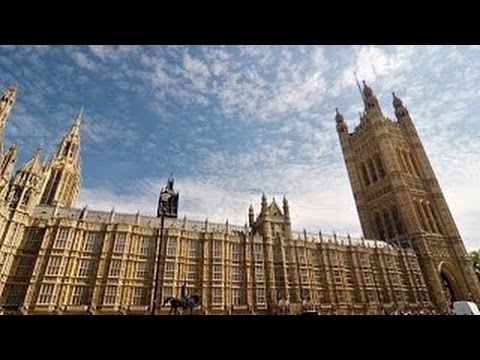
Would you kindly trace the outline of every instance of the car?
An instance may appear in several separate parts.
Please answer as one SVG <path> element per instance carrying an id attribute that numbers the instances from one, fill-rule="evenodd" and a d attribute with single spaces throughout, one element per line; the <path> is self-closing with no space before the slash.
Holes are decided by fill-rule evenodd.
<path id="1" fill-rule="evenodd" d="M 453 304 L 454 311 L 456 315 L 480 315 L 480 312 L 476 304 L 472 302 L 466 301 L 455 301 Z"/>

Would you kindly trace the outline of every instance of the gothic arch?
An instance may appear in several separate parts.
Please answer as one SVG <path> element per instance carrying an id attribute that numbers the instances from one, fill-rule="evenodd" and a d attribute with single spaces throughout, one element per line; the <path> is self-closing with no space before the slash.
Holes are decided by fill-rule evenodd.
<path id="1" fill-rule="evenodd" d="M 442 285 L 442 289 L 446 295 L 448 300 L 452 303 L 459 300 L 465 299 L 464 295 L 458 281 L 459 277 L 457 276 L 456 271 L 450 263 L 445 261 L 441 261 L 438 267 L 438 271 L 440 279 Z"/>

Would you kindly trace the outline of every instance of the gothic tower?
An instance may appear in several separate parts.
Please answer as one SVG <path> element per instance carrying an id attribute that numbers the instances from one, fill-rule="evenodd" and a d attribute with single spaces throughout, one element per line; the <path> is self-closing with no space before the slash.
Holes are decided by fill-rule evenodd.
<path id="1" fill-rule="evenodd" d="M 63 138 L 59 144 L 55 154 L 46 165 L 46 176 L 48 180 L 41 196 L 40 204 L 53 205 L 58 205 L 68 207 L 72 206 L 76 199 L 79 190 L 81 177 L 80 168 L 80 127 L 83 114 L 83 107 L 74 121 L 70 130 Z"/>
<path id="2" fill-rule="evenodd" d="M 16 99 L 17 93 L 17 86 L 9 86 L 4 94 L 0 100 L 0 154 L 3 154 L 3 148 L 4 132 L 6 121 L 12 109 Z"/>
<path id="3" fill-rule="evenodd" d="M 408 111 L 400 99 L 393 94 L 396 122 L 383 115 L 377 99 L 371 88 L 364 83 L 362 97 L 364 104 L 364 111 L 360 117 L 360 124 L 350 133 L 342 115 L 337 110 L 336 117 L 337 130 L 362 228 L 365 237 L 371 239 L 379 238 L 403 247 L 411 245 L 417 254 L 429 291 L 431 299 L 438 308 L 443 311 L 451 307 L 451 302 L 457 300 L 473 300 L 480 304 L 480 287 L 457 228 L 453 219 L 427 156 Z"/>
<path id="4" fill-rule="evenodd" d="M 0 238 L 3 242 L 0 245 L 0 256 L 3 264 L 0 267 L 0 295 L 1 293 L 17 252 L 19 244 L 23 238 L 26 227 L 30 225 L 34 209 L 38 205 L 41 190 L 43 186 L 44 178 L 44 171 L 40 158 L 42 149 L 40 146 L 31 159 L 20 168 L 16 173 L 14 178 L 9 182 L 7 190 L 4 192 L 6 207 L 9 211 L 7 221 L 0 229 Z"/>

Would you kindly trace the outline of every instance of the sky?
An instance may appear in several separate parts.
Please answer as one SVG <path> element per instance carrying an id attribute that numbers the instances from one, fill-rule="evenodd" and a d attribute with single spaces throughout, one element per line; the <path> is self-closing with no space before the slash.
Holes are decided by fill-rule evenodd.
<path id="1" fill-rule="evenodd" d="M 358 113 L 363 107 L 353 73 L 373 87 L 385 115 L 394 119 L 391 92 L 395 91 L 408 108 L 461 234 L 469 250 L 480 248 L 480 120 L 480 46 L 474 46 L 102 46 L 9 46 L 0 46 L 0 89 L 17 82 L 20 93 L 5 130 L 5 142 L 7 146 L 15 141 L 19 144 L 19 166 L 31 156 L 41 142 L 49 157 L 83 105 L 85 109 L 81 133 L 81 155 L 82 183 L 76 206 L 108 211 L 114 206 L 117 212 L 155 214 L 159 191 L 172 172 L 175 178 L 175 187 L 180 193 L 179 216 L 193 219 L 243 225 L 247 218 L 250 203 L 258 214 L 262 192 L 279 203 L 284 195 L 289 199 L 293 229 L 314 232 L 361 235 L 361 229 L 335 127 L 335 107 L 339 108 L 351 130 L 359 122 Z"/>

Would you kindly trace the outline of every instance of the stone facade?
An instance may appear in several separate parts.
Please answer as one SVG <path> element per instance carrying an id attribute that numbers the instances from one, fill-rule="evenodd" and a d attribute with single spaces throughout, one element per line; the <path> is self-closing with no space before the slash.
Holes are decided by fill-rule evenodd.
<path id="1" fill-rule="evenodd" d="M 81 112 L 59 145 L 53 157 L 43 164 L 40 150 L 11 177 L 18 149 L 15 145 L 0 155 L 0 305 L 3 313 L 42 314 L 148 314 L 152 303 L 155 279 L 158 274 L 158 313 L 169 313 L 164 301 L 171 296 L 178 296 L 184 284 L 188 294 L 200 295 L 201 306 L 194 312 L 204 314 L 294 314 L 306 309 L 315 309 L 323 314 L 375 314 L 387 312 L 428 309 L 445 310 L 446 293 L 462 299 L 472 295 L 476 300 L 478 284 L 469 277 L 471 266 L 466 258 L 463 246 L 426 158 L 418 158 L 418 164 L 402 163 L 411 172 L 410 176 L 394 168 L 395 150 L 384 144 L 390 135 L 416 156 L 423 149 L 418 141 L 410 145 L 405 134 L 416 134 L 410 121 L 406 130 L 400 129 L 401 120 L 394 122 L 368 110 L 361 127 L 350 135 L 340 114 L 335 118 L 366 239 L 292 231 L 288 201 L 284 198 L 280 205 L 263 195 L 258 215 L 251 206 L 248 211 L 248 225 L 238 226 L 165 217 L 163 236 L 159 232 L 161 218 L 73 208 L 80 184 L 79 156 Z M 414 201 L 410 193 L 419 194 L 414 185 L 422 186 L 426 210 L 433 208 L 428 218 L 411 218 L 406 203 Z M 9 88 L 0 103 L 1 135 L 7 117 L 15 100 L 17 88 Z M 392 221 L 383 231 L 375 221 L 377 213 L 383 217 L 379 204 L 385 208 Z M 452 292 L 443 291 L 440 282 L 445 278 L 451 281 Z M 414 176 L 415 166 L 419 169 L 430 177 L 424 181 Z M 367 166 L 367 176 L 377 175 L 367 183 L 362 177 L 363 166 Z M 388 201 L 377 201 L 383 195 Z M 173 180 L 168 181 L 173 193 Z M 358 151 L 363 145 L 368 151 Z"/>

